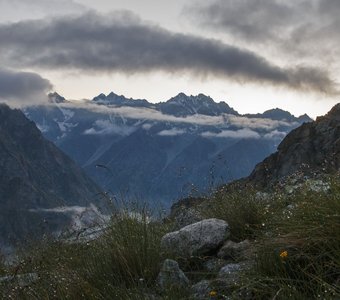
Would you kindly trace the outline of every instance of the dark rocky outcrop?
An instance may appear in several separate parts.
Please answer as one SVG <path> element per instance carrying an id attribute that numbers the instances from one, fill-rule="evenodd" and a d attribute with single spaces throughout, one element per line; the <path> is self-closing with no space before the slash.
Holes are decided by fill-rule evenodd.
<path id="1" fill-rule="evenodd" d="M 18 239 L 22 239 L 28 236 L 33 238 L 43 233 L 59 230 L 69 222 L 73 212 L 80 211 L 85 207 L 89 207 L 91 203 L 96 205 L 100 189 L 84 173 L 78 166 L 52 143 L 46 140 L 33 122 L 28 120 L 20 110 L 13 110 L 4 104 L 0 104 L 0 228 L 0 245 L 11 244 Z"/>
<path id="2" fill-rule="evenodd" d="M 289 133 L 278 147 L 278 151 L 271 155 L 262 162 L 258 164 L 247 180 L 261 186 L 267 186 L 291 175 L 299 173 L 305 176 L 313 176 L 319 173 L 331 174 L 339 171 L 340 165 L 340 104 L 336 104 L 329 113 L 322 117 L 317 118 L 315 122 L 306 123 Z"/>

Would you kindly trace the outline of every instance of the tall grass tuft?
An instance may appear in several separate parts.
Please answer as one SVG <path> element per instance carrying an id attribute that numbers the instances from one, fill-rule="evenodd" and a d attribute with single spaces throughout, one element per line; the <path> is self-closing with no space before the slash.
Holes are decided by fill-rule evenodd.
<path id="1" fill-rule="evenodd" d="M 205 217 L 212 217 L 222 219 L 228 222 L 231 232 L 231 239 L 235 241 L 241 241 L 245 239 L 254 239 L 259 233 L 265 223 L 266 223 L 269 213 L 268 207 L 270 202 L 266 199 L 258 195 L 253 187 L 242 188 L 235 185 L 228 185 L 230 186 L 223 187 L 213 195 L 209 202 L 209 206 L 201 211 Z"/>
<path id="2" fill-rule="evenodd" d="M 150 291 L 150 286 L 154 285 L 162 260 L 160 245 L 161 238 L 167 231 L 165 225 L 151 220 L 147 210 L 137 211 L 125 210 L 113 216 L 111 221 L 101 237 L 92 241 L 73 242 L 57 241 L 43 241 L 28 252 L 19 264 L 19 272 L 23 274 L 36 273 L 40 279 L 27 286 L 20 285 L 15 281 L 0 285 L 3 299 L 144 299 Z M 12 270 L 12 274 L 16 271 Z"/>

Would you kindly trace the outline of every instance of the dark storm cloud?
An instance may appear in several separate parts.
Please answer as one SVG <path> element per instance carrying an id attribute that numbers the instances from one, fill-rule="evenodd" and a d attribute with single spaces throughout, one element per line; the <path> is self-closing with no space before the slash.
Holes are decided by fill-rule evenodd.
<path id="1" fill-rule="evenodd" d="M 242 82 L 248 82 L 265 83 L 284 86 L 296 89 L 333 93 L 336 89 L 332 80 L 325 71 L 306 67 L 284 68 L 274 65 L 264 58 L 252 52 L 222 43 L 216 40 L 202 38 L 190 35 L 174 33 L 158 27 L 143 23 L 136 17 L 129 13 L 117 13 L 105 16 L 91 13 L 78 17 L 67 17 L 60 19 L 21 22 L 0 27 L 0 59 L 12 67 L 38 67 L 46 69 L 71 69 L 90 72 L 122 72 L 126 73 L 147 72 L 158 70 L 172 73 L 179 72 L 188 72 L 200 76 L 210 76 L 223 77 Z"/>
<path id="2" fill-rule="evenodd" d="M 34 102 L 38 102 L 42 100 L 42 98 L 46 98 L 46 94 L 52 87 L 49 81 L 34 73 L 28 72 L 15 72 L 10 70 L 4 69 L 0 69 L 0 101 L 7 101 L 15 103 L 22 103 L 22 104 Z"/>
<path id="3" fill-rule="evenodd" d="M 214 0 L 207 2 L 197 1 L 196 5 L 186 6 L 185 13 L 191 17 L 191 21 L 205 28 L 210 28 L 225 33 L 230 36 L 240 38 L 247 42 L 255 44 L 265 44 L 269 47 L 279 48 L 286 53 L 290 51 L 295 53 L 297 57 L 302 54 L 307 54 L 314 57 L 319 54 L 322 60 L 332 55 L 337 48 L 340 41 L 339 29 L 340 25 L 340 0 L 334 0 L 234 0 Z"/>

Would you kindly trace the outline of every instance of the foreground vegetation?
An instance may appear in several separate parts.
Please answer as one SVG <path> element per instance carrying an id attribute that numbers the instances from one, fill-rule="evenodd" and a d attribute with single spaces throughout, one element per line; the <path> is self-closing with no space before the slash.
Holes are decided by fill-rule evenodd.
<path id="1" fill-rule="evenodd" d="M 243 282 L 235 292 L 236 296 L 240 290 L 246 289 L 248 294 L 254 299 L 340 299 L 340 182 L 334 178 L 327 178 L 327 185 L 322 181 L 307 181 L 300 185 L 294 190 L 289 189 L 289 179 L 282 188 L 271 194 L 259 193 L 252 189 L 245 190 L 234 187 L 226 187 L 227 190 L 220 190 L 214 197 L 206 214 L 207 218 L 213 216 L 228 220 L 231 227 L 232 238 L 239 241 L 247 238 L 253 240 L 254 249 L 256 253 L 254 266 L 251 271 L 244 274 Z"/>
<path id="2" fill-rule="evenodd" d="M 14 280 L 1 286 L 2 295 L 3 299 L 142 299 L 142 295 L 148 293 L 149 288 L 153 283 L 158 273 L 161 261 L 160 240 L 168 229 L 163 225 L 150 222 L 148 211 L 144 210 L 137 216 L 127 211 L 123 211 L 113 217 L 108 227 L 104 229 L 104 234 L 99 238 L 93 241 L 72 241 L 66 242 L 46 240 L 28 250 L 22 257 L 19 264 L 13 268 L 7 268 L 8 275 L 19 272 L 25 274 L 36 273 L 40 278 L 31 284 L 21 284 Z"/>
<path id="3" fill-rule="evenodd" d="M 236 286 L 232 294 L 236 300 L 246 293 L 250 299 L 340 299 L 340 183 L 331 178 L 329 185 L 318 189 L 305 184 L 288 193 L 286 188 L 278 189 L 272 194 L 259 193 L 253 188 L 246 189 L 235 186 L 222 188 L 201 205 L 201 213 L 207 218 L 213 217 L 226 220 L 231 228 L 231 239 L 237 242 L 247 239 L 251 240 L 255 261 L 254 267 L 243 275 L 241 282 Z M 172 224 L 151 221 L 149 212 L 143 208 L 133 215 L 127 209 L 115 215 L 101 237 L 95 240 L 78 242 L 43 241 L 22 255 L 19 263 L 12 266 L 0 265 L 0 276 L 33 273 L 39 275 L 37 279 L 28 284 L 13 280 L 0 283 L 0 290 L 4 299 L 152 299 L 151 295 L 159 295 L 164 299 L 186 299 L 188 294 L 183 290 L 162 291 L 157 287 L 156 280 L 162 261 L 167 258 L 160 248 L 161 237 L 172 229 Z M 184 270 L 191 279 L 195 270 L 190 270 L 190 264 L 183 263 Z M 224 295 L 215 290 L 210 299 L 223 299 Z M 207 277 L 211 274 L 200 274 Z"/>

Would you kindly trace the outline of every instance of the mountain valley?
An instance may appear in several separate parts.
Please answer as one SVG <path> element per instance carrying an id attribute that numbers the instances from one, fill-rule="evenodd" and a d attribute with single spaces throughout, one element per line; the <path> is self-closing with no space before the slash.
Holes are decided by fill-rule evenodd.
<path id="1" fill-rule="evenodd" d="M 122 198 L 128 198 L 150 203 L 154 206 L 169 208 L 172 202 L 184 197 L 203 194 L 220 184 L 249 175 L 256 164 L 275 151 L 278 144 L 288 132 L 305 122 L 312 121 L 308 116 L 295 117 L 289 113 L 279 109 L 268 111 L 262 114 L 242 116 L 224 102 L 217 103 L 211 98 L 202 94 L 190 96 L 181 93 L 167 101 L 154 104 L 144 99 L 130 99 L 111 93 L 107 95 L 101 94 L 91 100 L 80 102 L 72 102 L 55 93 L 50 95 L 50 104 L 35 106 L 28 106 L 23 109 L 27 117 L 34 121 L 45 137 L 55 144 L 85 169 L 86 173 L 100 185 L 102 189 Z"/>

